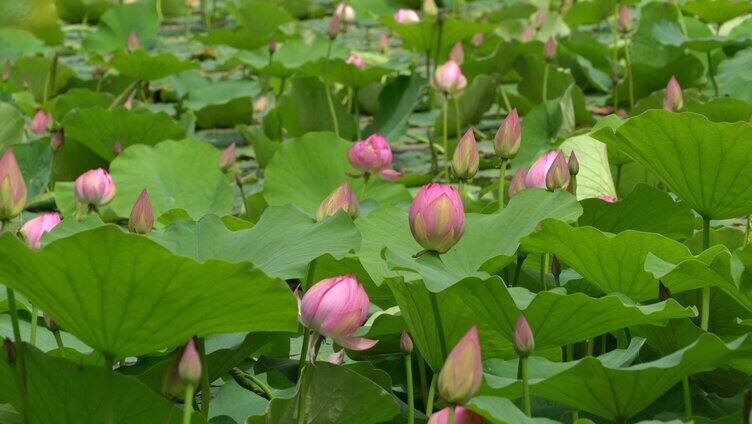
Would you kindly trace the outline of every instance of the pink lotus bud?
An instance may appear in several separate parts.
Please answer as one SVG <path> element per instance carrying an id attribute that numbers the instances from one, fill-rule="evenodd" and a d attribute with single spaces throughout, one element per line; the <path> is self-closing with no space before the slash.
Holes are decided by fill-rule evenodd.
<path id="1" fill-rule="evenodd" d="M 436 0 L 424 0 L 422 4 L 422 12 L 425 16 L 429 16 L 434 17 L 438 15 L 439 11 L 439 9 L 435 1 Z"/>
<path id="2" fill-rule="evenodd" d="M 477 144 L 472 127 L 466 131 L 466 132 L 459 141 L 454 152 L 452 159 L 452 167 L 456 177 L 464 180 L 468 180 L 473 178 L 477 172 L 479 167 L 479 153 Z"/>
<path id="3" fill-rule="evenodd" d="M 667 85 L 663 105 L 663 109 L 669 111 L 676 111 L 682 109 L 684 103 L 682 89 L 677 80 L 673 74 Z"/>
<path id="4" fill-rule="evenodd" d="M 116 141 L 113 145 L 112 151 L 114 156 L 118 156 L 123 150 L 123 147 L 122 142 L 118 141 Z"/>
<path id="5" fill-rule="evenodd" d="M 481 353 L 477 330 L 477 326 L 473 326 L 467 333 L 455 346 L 448 355 L 438 377 L 438 390 L 442 399 L 451 404 L 464 404 L 476 394 L 480 386 L 482 378 L 482 370 Z"/>
<path id="6" fill-rule="evenodd" d="M 10 364 L 15 363 L 17 356 L 15 344 L 8 336 L 3 339 L 3 348 L 6 361 Z"/>
<path id="7" fill-rule="evenodd" d="M 394 181 L 402 177 L 402 173 L 396 170 L 392 169 L 384 169 L 380 171 L 379 172 L 379 177 L 384 180 L 390 181 Z"/>
<path id="8" fill-rule="evenodd" d="M 275 40 L 277 39 L 273 39 L 271 40 L 270 40 L 267 46 L 267 49 L 271 57 L 277 51 L 279 46 L 277 41 Z"/>
<path id="9" fill-rule="evenodd" d="M 555 58 L 557 49 L 557 46 L 556 41 L 553 37 L 549 37 L 546 42 L 544 46 L 544 57 L 549 60 Z"/>
<path id="10" fill-rule="evenodd" d="M 108 204 L 114 197 L 116 193 L 116 187 L 109 173 L 105 170 L 101 168 L 91 170 L 87 171 L 81 175 L 75 180 L 74 187 L 75 197 L 79 202 L 93 206 L 100 206 Z"/>
<path id="11" fill-rule="evenodd" d="M 546 190 L 553 191 L 558 188 L 567 188 L 571 179 L 566 159 L 562 151 L 558 151 L 557 155 L 546 175 Z"/>
<path id="12" fill-rule="evenodd" d="M 467 87 L 467 81 L 456 61 L 450 59 L 445 63 L 437 67 L 434 73 L 433 83 L 436 87 L 447 94 L 453 95 L 461 92 Z"/>
<path id="13" fill-rule="evenodd" d="M 572 150 L 572 151 L 567 162 L 569 174 L 572 176 L 576 176 L 579 172 L 579 163 L 574 150 Z"/>
<path id="14" fill-rule="evenodd" d="M 509 113 L 495 135 L 494 142 L 494 150 L 501 158 L 506 160 L 514 158 L 517 154 L 521 145 L 521 129 L 519 117 L 516 108 L 514 108 Z"/>
<path id="15" fill-rule="evenodd" d="M 194 339 L 192 337 L 185 346 L 180 360 L 178 366 L 178 374 L 183 381 L 193 386 L 197 385 L 201 378 L 202 374 L 202 366 L 200 358 Z"/>
<path id="16" fill-rule="evenodd" d="M 619 200 L 616 197 L 608 195 L 602 195 L 598 196 L 599 199 L 609 203 L 615 203 Z"/>
<path id="17" fill-rule="evenodd" d="M 558 155 L 559 150 L 552 150 L 543 155 L 534 162 L 527 173 L 525 180 L 525 186 L 529 188 L 546 188 L 546 176 L 549 169 Z"/>
<path id="18" fill-rule="evenodd" d="M 541 9 L 536 12 L 533 16 L 532 23 L 535 29 L 536 28 L 540 28 L 544 25 L 547 15 L 546 11 Z"/>
<path id="19" fill-rule="evenodd" d="M 395 21 L 401 24 L 411 24 L 420 22 L 420 18 L 418 14 L 414 10 L 408 9 L 399 9 L 394 13 L 393 17 Z"/>
<path id="20" fill-rule="evenodd" d="M 375 345 L 378 341 L 350 336 L 366 319 L 370 303 L 367 293 L 353 275 L 345 275 L 321 280 L 310 288 L 303 297 L 300 308 L 300 320 L 303 325 L 319 334 L 332 339 L 338 344 L 351 350 L 365 350 Z"/>
<path id="21" fill-rule="evenodd" d="M 388 50 L 389 46 L 389 38 L 387 33 L 383 32 L 382 32 L 379 37 L 378 44 L 379 44 L 379 48 L 382 53 L 384 53 Z"/>
<path id="22" fill-rule="evenodd" d="M 516 351 L 520 357 L 527 357 L 534 351 L 534 339 L 532 331 L 523 313 L 521 313 L 516 323 L 513 335 L 513 344 Z"/>
<path id="23" fill-rule="evenodd" d="M 316 220 L 320 221 L 326 217 L 335 215 L 339 210 L 343 210 L 349 214 L 353 219 L 357 217 L 359 212 L 359 204 L 355 193 L 350 188 L 347 182 L 344 182 L 331 192 L 320 204 L 316 212 Z"/>
<path id="24" fill-rule="evenodd" d="M 449 185 L 438 183 L 430 183 L 420 189 L 412 203 L 409 213 L 409 222 L 412 234 L 415 239 L 424 249 L 441 253 L 448 251 L 461 237 L 464 231 L 465 217 L 462 201 L 456 188 Z"/>
<path id="25" fill-rule="evenodd" d="M 31 121 L 29 125 L 29 130 L 33 133 L 38 135 L 42 135 L 46 133 L 48 129 L 52 126 L 53 122 L 53 118 L 51 114 L 39 109 L 35 114 Z"/>
<path id="26" fill-rule="evenodd" d="M 133 207 L 130 215 L 129 224 L 129 230 L 134 233 L 142 234 L 146 234 L 153 228 L 154 222 L 154 218 L 152 205 L 146 189 L 143 189 Z"/>
<path id="27" fill-rule="evenodd" d="M 26 204 L 27 192 L 23 176 L 13 153 L 12 148 L 8 147 L 0 160 L 0 220 L 8 220 L 16 216 L 22 212 Z"/>
<path id="28" fill-rule="evenodd" d="M 617 21 L 618 26 L 620 31 L 626 33 L 631 31 L 633 27 L 633 22 L 630 10 L 627 5 L 622 4 L 619 10 Z"/>
<path id="29" fill-rule="evenodd" d="M 368 173 L 378 173 L 382 170 L 388 168 L 391 164 L 393 156 L 389 144 L 384 137 L 378 134 L 373 134 L 366 139 L 357 142 L 348 150 L 348 158 L 351 165 L 355 168 Z"/>
<path id="30" fill-rule="evenodd" d="M 408 354 L 412 353 L 413 349 L 413 342 L 409 334 L 405 331 L 404 330 L 401 334 L 400 341 L 400 349 L 403 353 Z"/>
<path id="31" fill-rule="evenodd" d="M 354 66 L 361 70 L 365 70 L 365 63 L 363 59 L 358 55 L 355 53 L 351 53 L 349 57 L 347 58 L 346 63 Z"/>
<path id="32" fill-rule="evenodd" d="M 459 41 L 454 44 L 454 45 L 450 52 L 449 58 L 457 63 L 461 65 L 464 61 L 464 49 L 462 43 Z"/>
<path id="33" fill-rule="evenodd" d="M 255 100 L 252 105 L 254 114 L 255 113 L 261 113 L 265 111 L 267 106 L 268 101 L 266 96 L 261 96 Z"/>
<path id="34" fill-rule="evenodd" d="M 454 424 L 483 424 L 484 422 L 483 418 L 479 415 L 468 409 L 462 406 L 456 406 L 454 412 Z M 443 409 L 432 414 L 429 419 L 427 424 L 447 424 L 448 422 L 450 406 Z"/>
<path id="35" fill-rule="evenodd" d="M 335 14 L 340 18 L 340 20 L 346 23 L 351 23 L 355 21 L 356 15 L 354 9 L 346 3 L 340 3 L 335 10 Z"/>
<path id="36" fill-rule="evenodd" d="M 345 355 L 345 350 L 341 350 L 337 352 L 334 352 L 328 357 L 327 362 L 331 363 L 335 365 L 340 365 L 344 363 Z"/>
<path id="37" fill-rule="evenodd" d="M 128 51 L 134 51 L 138 49 L 139 47 L 139 41 L 138 37 L 136 33 L 132 31 L 128 34 L 126 46 Z"/>
<path id="38" fill-rule="evenodd" d="M 44 312 L 43 316 L 43 320 L 48 330 L 54 333 L 60 331 L 61 329 L 57 322 L 53 320 L 51 316 Z"/>
<path id="39" fill-rule="evenodd" d="M 39 248 L 41 244 L 41 238 L 44 233 L 53 229 L 56 225 L 60 223 L 61 219 L 60 215 L 55 212 L 49 212 L 41 214 L 25 223 L 20 230 L 29 245 L 33 248 Z"/>
<path id="40" fill-rule="evenodd" d="M 234 142 L 222 151 L 223 152 L 220 157 L 219 161 L 219 165 L 222 170 L 226 171 L 231 168 L 234 164 L 236 160 L 236 143 Z"/>
<path id="41" fill-rule="evenodd" d="M 516 172 L 511 181 L 508 191 L 508 196 L 510 199 L 518 192 L 526 188 L 525 183 L 526 173 L 524 167 L 520 167 Z"/>
<path id="42" fill-rule="evenodd" d="M 334 40 L 337 36 L 340 30 L 341 25 L 339 16 L 335 14 L 330 20 L 327 29 L 327 34 L 330 40 Z"/>
<path id="43" fill-rule="evenodd" d="M 471 43 L 474 47 L 478 47 L 483 44 L 484 40 L 484 34 L 480 32 L 478 32 L 473 35 L 471 39 Z"/>
<path id="44" fill-rule="evenodd" d="M 54 152 L 58 150 L 64 145 L 65 139 L 64 134 L 64 130 L 62 127 L 61 129 L 52 133 L 50 139 L 50 146 Z"/>
<path id="45" fill-rule="evenodd" d="M 523 30 L 520 35 L 520 41 L 524 43 L 532 41 L 535 37 L 536 33 L 536 31 L 533 25 L 527 25 Z"/>

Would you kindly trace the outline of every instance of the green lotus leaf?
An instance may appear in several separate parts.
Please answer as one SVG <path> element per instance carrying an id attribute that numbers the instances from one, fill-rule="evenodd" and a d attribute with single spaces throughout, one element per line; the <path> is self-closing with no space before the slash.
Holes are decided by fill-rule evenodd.
<path id="1" fill-rule="evenodd" d="M 537 417 L 532 418 L 528 417 L 510 400 L 505 398 L 489 396 L 476 396 L 469 401 L 465 406 L 483 417 L 488 422 L 494 424 L 510 424 L 514 423 L 527 424 L 539 423 L 542 424 L 553 424 L 559 422 L 547 418 Z"/>
<path id="2" fill-rule="evenodd" d="M 750 83 L 752 83 L 752 79 L 747 71 L 752 65 L 752 48 L 750 48 L 739 52 L 731 58 L 722 62 L 718 66 L 716 78 L 720 94 L 729 96 L 749 102 L 752 102 L 752 89 L 750 89 Z"/>
<path id="3" fill-rule="evenodd" d="M 752 126 L 746 123 L 715 123 L 700 115 L 692 113 L 672 113 L 660 110 L 651 110 L 625 122 L 618 130 L 618 135 L 622 138 L 621 149 L 659 177 L 691 207 L 700 215 L 714 219 L 725 219 L 752 214 L 752 170 L 745 159 L 752 153 Z"/>
<path id="4" fill-rule="evenodd" d="M 746 2 L 742 2 L 730 0 L 691 0 L 686 2 L 682 5 L 682 9 L 689 14 L 694 15 L 706 22 L 720 24 L 728 21 L 734 18 L 745 14 L 752 13 L 752 4 Z"/>
<path id="5" fill-rule="evenodd" d="M 7 103 L 0 103 L 0 119 L 3 123 L 2 127 L 0 127 L 0 146 L 4 147 L 9 145 L 21 143 L 24 139 L 25 123 L 24 118 L 18 109 Z"/>
<path id="6" fill-rule="evenodd" d="M 364 136 L 379 133 L 388 140 L 398 140 L 403 133 L 407 131 L 408 120 L 419 101 L 421 88 L 425 83 L 423 79 L 416 75 L 409 76 L 400 76 L 385 85 L 378 98 L 379 109 L 374 116 L 372 123 L 364 129 Z"/>
<path id="7" fill-rule="evenodd" d="M 96 32 L 89 34 L 82 43 L 83 47 L 89 50 L 100 53 L 122 49 L 126 48 L 130 33 L 135 33 L 140 47 L 148 47 L 156 43 L 159 22 L 154 4 L 147 2 L 137 2 L 137 3 L 118 5 L 111 8 L 102 15 Z"/>
<path id="8" fill-rule="evenodd" d="M 118 71 L 123 75 L 132 79 L 142 81 L 150 81 L 157 80 L 178 73 L 189 70 L 198 68 L 198 64 L 187 61 L 182 61 L 172 54 L 168 53 L 162 53 L 155 55 L 150 55 L 143 50 L 139 49 L 132 52 L 121 50 L 115 52 L 109 63 L 110 66 Z"/>
<path id="9" fill-rule="evenodd" d="M 59 44 L 63 42 L 63 34 L 58 24 L 58 17 L 54 0 L 18 0 L 16 1 L 4 2 L 0 3 L 0 28 L 16 28 L 28 31 L 49 44 Z"/>
<path id="10" fill-rule="evenodd" d="M 576 177 L 577 188 L 576 193 L 578 199 L 585 199 L 598 197 L 604 195 L 616 197 L 616 190 L 613 182 L 609 165 L 608 155 L 606 146 L 591 137 L 587 133 L 569 138 L 559 146 L 568 158 L 573 151 L 578 159 L 579 167 L 579 172 Z"/>
<path id="11" fill-rule="evenodd" d="M 4 90 L 9 92 L 24 91 L 29 92 L 37 102 L 41 103 L 44 99 L 45 87 L 48 89 L 48 98 L 51 98 L 65 90 L 68 84 L 76 75 L 72 68 L 61 62 L 58 63 L 55 79 L 54 89 L 50 90 L 47 82 L 53 61 L 51 58 L 40 56 L 26 56 L 17 60 L 11 65 L 7 65 L 8 79 Z M 37 107 L 32 100 L 31 110 Z"/>
<path id="12" fill-rule="evenodd" d="M 290 88 L 280 97 L 279 114 L 282 127 L 293 137 L 302 136 L 310 132 L 321 131 L 334 131 L 334 125 L 325 90 L 331 90 L 331 87 L 324 84 L 316 77 L 297 77 L 292 79 Z M 352 115 L 338 102 L 333 102 L 334 112 L 338 121 L 340 136 L 347 139 L 354 139 L 356 134 L 355 121 Z"/>
<path id="13" fill-rule="evenodd" d="M 16 60 L 26 55 L 44 52 L 46 47 L 43 41 L 36 37 L 32 33 L 22 29 L 10 28 L 0 28 L 0 60 Z"/>
<path id="14" fill-rule="evenodd" d="M 231 264 L 214 260 L 200 264 L 189 258 L 176 256 L 160 245 L 143 237 L 125 233 L 117 227 L 108 225 L 79 233 L 52 243 L 36 252 L 8 233 L 0 239 L 1 265 L 0 276 L 7 285 L 26 295 L 31 302 L 51 315 L 62 327 L 104 355 L 117 358 L 144 354 L 183 343 L 193 335 L 243 331 L 295 331 L 297 327 L 297 307 L 291 292 L 280 280 L 271 279 L 248 263 Z"/>
<path id="15" fill-rule="evenodd" d="M 389 73 L 394 71 L 388 68 L 377 65 L 371 65 L 367 63 L 364 70 L 359 69 L 356 65 L 347 64 L 345 60 L 341 59 L 328 59 L 323 58 L 315 62 L 311 62 L 304 66 L 302 70 L 303 73 L 319 77 L 331 84 L 337 83 L 349 87 L 356 88 L 360 88 L 377 81 Z"/>
<path id="16" fill-rule="evenodd" d="M 424 19 L 417 23 L 409 24 L 401 24 L 394 20 L 392 15 L 381 17 L 381 23 L 386 27 L 398 34 L 403 41 L 403 46 L 408 49 L 421 53 L 428 51 L 433 51 L 436 47 L 438 34 L 436 19 Z M 438 48 L 440 52 L 448 51 L 456 42 L 470 37 L 477 32 L 487 32 L 492 30 L 494 26 L 488 23 L 464 21 L 449 17 L 444 20 L 443 24 L 441 43 Z"/>

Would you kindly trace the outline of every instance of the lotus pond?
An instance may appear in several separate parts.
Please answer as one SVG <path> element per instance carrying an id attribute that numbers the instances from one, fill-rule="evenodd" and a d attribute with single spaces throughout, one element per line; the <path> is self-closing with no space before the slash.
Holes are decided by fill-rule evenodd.
<path id="1" fill-rule="evenodd" d="M 0 0 L 0 243 L 0 423 L 19 424 L 205 424 L 750 423 L 752 415 L 752 2 L 737 0 Z"/>

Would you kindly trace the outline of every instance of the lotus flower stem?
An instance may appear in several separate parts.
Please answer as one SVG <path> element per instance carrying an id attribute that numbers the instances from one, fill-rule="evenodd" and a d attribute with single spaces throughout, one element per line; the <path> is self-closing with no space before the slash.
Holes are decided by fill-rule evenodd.
<path id="1" fill-rule="evenodd" d="M 612 31 L 613 39 L 613 45 L 612 70 L 613 94 L 612 93 L 613 101 L 614 113 L 618 115 L 619 92 L 618 91 L 618 70 L 617 66 L 618 60 L 618 45 L 619 43 L 618 20 L 620 4 L 616 2 L 614 12 L 615 19 L 614 24 L 610 26 Z"/>
<path id="2" fill-rule="evenodd" d="M 421 355 L 419 351 L 415 351 L 417 352 L 417 358 L 419 375 L 421 387 L 421 398 L 423 401 L 424 406 L 427 405 L 428 389 L 428 382 L 425 362 Z"/>
<path id="3" fill-rule="evenodd" d="M 708 76 L 713 86 L 714 92 L 714 96 L 717 97 L 719 96 L 719 90 L 715 77 L 713 73 L 713 64 L 712 53 L 709 49 L 707 52 L 708 72 Z"/>
<path id="4" fill-rule="evenodd" d="M 370 173 L 367 172 L 363 174 L 363 185 L 360 196 L 361 199 L 364 199 L 369 181 L 370 179 Z M 308 282 L 310 286 L 311 281 L 308 281 Z"/>
<path id="5" fill-rule="evenodd" d="M 303 372 L 305 365 L 308 352 L 309 343 L 310 339 L 310 331 L 306 328 L 304 328 L 303 339 L 301 346 L 301 350 L 299 360 L 298 369 L 298 373 L 299 379 L 302 379 Z"/>
<path id="6" fill-rule="evenodd" d="M 745 246 L 749 244 L 749 240 L 751 225 L 750 216 L 749 214 L 746 218 L 745 231 L 744 235 L 743 246 Z"/>
<path id="7" fill-rule="evenodd" d="M 505 199 L 504 201 L 505 194 L 506 188 L 505 190 L 506 182 L 505 178 L 506 170 L 506 164 L 507 160 L 502 158 L 500 164 L 499 181 L 498 200 L 499 206 L 499 210 L 504 209 L 505 205 Z"/>
<path id="8" fill-rule="evenodd" d="M 108 110 L 112 110 L 119 105 L 120 105 L 134 92 L 139 88 L 141 84 L 141 80 L 136 80 L 124 89 L 118 97 L 113 100 L 108 109 Z"/>
<path id="9" fill-rule="evenodd" d="M 202 0 L 202 13 L 204 20 L 204 24 L 205 28 L 207 31 L 211 29 L 211 16 L 210 3 L 209 5 L 210 0 Z"/>
<path id="10" fill-rule="evenodd" d="M 54 331 L 53 334 L 55 338 L 61 358 L 65 358 L 65 353 L 64 346 L 60 331 Z"/>
<path id="11" fill-rule="evenodd" d="M 519 281 L 519 278 L 525 258 L 524 256 L 520 255 L 518 255 L 516 260 L 515 271 L 514 275 L 513 280 L 511 283 L 510 287 L 516 287 Z"/>
<path id="12" fill-rule="evenodd" d="M 503 86 L 500 85 L 500 90 L 505 109 L 508 114 L 512 109 L 512 107 L 507 94 L 506 91 Z"/>
<path id="13" fill-rule="evenodd" d="M 704 331 L 708 331 L 710 312 L 710 287 L 708 285 L 702 288 L 701 326 Z M 704 251 L 708 249 L 710 244 L 709 242 L 710 232 L 710 218 L 703 218 L 703 242 L 702 247 Z"/>
<path id="14" fill-rule="evenodd" d="M 444 172 L 448 182 L 449 177 L 450 155 L 448 145 L 448 96 L 446 95 L 444 96 L 443 111 L 443 136 L 444 158 Z"/>
<path id="15" fill-rule="evenodd" d="M 307 384 L 308 380 L 305 375 L 307 368 L 302 372 L 299 380 L 298 403 L 298 409 L 297 424 L 304 424 L 306 421 L 306 406 Z M 304 355 L 307 352 L 303 352 Z"/>
<path id="16" fill-rule="evenodd" d="M 528 374 L 528 368 L 527 357 L 520 357 L 518 364 L 518 379 L 522 380 L 523 396 L 523 407 L 524 411 L 528 417 L 531 417 L 531 406 L 529 385 Z"/>
<path id="17" fill-rule="evenodd" d="M 460 107 L 459 106 L 458 96 L 454 95 L 456 96 L 452 96 L 453 101 L 455 108 L 455 112 L 456 136 L 460 137 L 461 133 L 462 135 L 461 130 Z"/>
<path id="18" fill-rule="evenodd" d="M 329 83 L 325 81 L 325 92 L 326 98 L 330 113 L 335 134 L 339 137 L 339 124 L 334 105 L 331 94 L 331 88 Z M 328 65 L 328 61 L 330 58 L 333 41 L 334 40 L 330 39 L 327 49 L 326 59 Z"/>
<path id="19" fill-rule="evenodd" d="M 573 361 L 574 359 L 574 344 L 568 344 L 567 346 L 566 344 L 566 349 L 567 361 Z"/>
<path id="20" fill-rule="evenodd" d="M 360 108 L 358 100 L 358 95 L 359 91 L 356 87 L 353 92 L 354 99 L 353 97 L 354 106 L 356 121 L 356 139 L 360 140 L 362 135 L 361 133 L 360 120 L 361 119 L 360 112 Z"/>
<path id="21" fill-rule="evenodd" d="M 156 13 L 158 18 L 158 22 L 161 22 L 163 19 L 162 4 L 162 0 L 156 0 L 155 4 L 156 8 Z"/>
<path id="22" fill-rule="evenodd" d="M 436 386 L 439 372 L 435 372 L 432 377 L 431 383 L 430 384 L 426 402 L 426 411 L 425 415 L 428 416 L 432 415 Z"/>
<path id="23" fill-rule="evenodd" d="M 632 67 L 630 47 L 630 43 L 629 38 L 625 37 L 624 51 L 627 69 L 628 85 L 629 92 L 630 112 L 634 107 L 635 103 L 634 84 L 633 72 Z"/>
<path id="24" fill-rule="evenodd" d="M 211 389 L 209 377 L 209 366 L 202 366 L 201 389 L 201 411 L 204 418 L 208 421 L 210 403 L 211 401 Z M 205 340 L 203 337 L 198 339 L 197 345 L 199 353 L 201 364 L 208 364 L 205 347 Z"/>
<path id="25" fill-rule="evenodd" d="M 48 100 L 52 93 L 54 93 L 56 76 L 57 75 L 58 59 L 58 53 L 56 50 L 53 55 L 51 66 L 46 78 L 44 87 L 43 92 L 43 101 L 42 105 L 46 106 Z"/>
<path id="26" fill-rule="evenodd" d="M 414 424 L 414 391 L 412 369 L 412 354 L 405 354 L 404 356 L 406 375 L 407 392 L 408 408 L 408 424 Z"/>
<path id="27" fill-rule="evenodd" d="M 691 394 L 689 383 L 689 379 L 688 376 L 685 376 L 682 381 L 683 393 L 684 413 L 686 419 L 690 419 L 693 415 L 692 407 Z"/>
<path id="28" fill-rule="evenodd" d="M 105 355 L 105 374 L 104 397 L 104 424 L 114 424 L 114 376 L 113 359 L 110 355 Z"/>
<path id="29" fill-rule="evenodd" d="M 545 102 L 547 101 L 548 79 L 549 79 L 549 64 L 545 62 L 544 67 L 543 79 L 542 88 L 542 101 Z"/>
<path id="30" fill-rule="evenodd" d="M 185 390 L 183 410 L 183 415 L 182 424 L 191 424 L 191 417 L 193 410 L 192 404 L 192 400 L 194 396 L 194 388 L 192 384 L 187 384 Z"/>
<path id="31" fill-rule="evenodd" d="M 441 348 L 442 360 L 446 359 L 447 356 L 446 339 L 437 300 L 436 293 L 430 292 L 429 298 L 430 296 L 431 305 L 438 332 L 440 346 Z"/>
<path id="32" fill-rule="evenodd" d="M 18 365 L 17 370 L 20 386 L 21 408 L 22 422 L 26 424 L 30 422 L 29 418 L 27 376 L 25 357 L 25 350 L 23 346 L 23 341 L 21 337 L 14 290 L 10 288 L 6 287 L 7 299 L 8 307 L 11 317 L 14 340 L 16 346 Z M 0 226 L 4 231 L 5 221 Z"/>
<path id="33" fill-rule="evenodd" d="M 242 387 L 255 393 L 260 396 L 270 400 L 274 398 L 273 392 L 269 386 L 257 377 L 251 374 L 243 372 L 240 368 L 235 367 L 229 370 L 229 373 L 236 383 Z"/>
<path id="34" fill-rule="evenodd" d="M 454 424 L 455 411 L 454 407 L 450 406 L 448 412 L 446 424 Z"/>
<path id="35" fill-rule="evenodd" d="M 36 340 L 37 330 L 38 312 L 38 307 L 32 304 L 31 319 L 31 323 L 30 336 L 29 343 L 33 346 L 35 346 Z"/>

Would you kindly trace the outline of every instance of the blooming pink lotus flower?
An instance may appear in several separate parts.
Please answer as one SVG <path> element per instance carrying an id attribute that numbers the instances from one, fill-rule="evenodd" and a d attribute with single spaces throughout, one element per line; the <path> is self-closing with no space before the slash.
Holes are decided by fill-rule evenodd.
<path id="1" fill-rule="evenodd" d="M 39 109 L 35 114 L 28 126 L 29 130 L 33 133 L 38 135 L 42 135 L 46 133 L 48 129 L 52 126 L 53 122 L 53 118 L 51 114 Z"/>
<path id="2" fill-rule="evenodd" d="M 601 195 L 597 197 L 603 201 L 609 203 L 615 203 L 619 200 L 615 197 L 610 195 Z"/>
<path id="3" fill-rule="evenodd" d="M 356 15 L 354 10 L 351 6 L 346 3 L 340 3 L 335 10 L 335 15 L 339 16 L 340 20 L 347 23 L 351 23 L 355 21 Z"/>
<path id="4" fill-rule="evenodd" d="M 555 58 L 557 50 L 557 46 L 556 41 L 553 37 L 549 37 L 546 42 L 544 46 L 544 57 L 549 60 Z"/>
<path id="5" fill-rule="evenodd" d="M 516 323 L 513 335 L 513 343 L 516 351 L 520 357 L 527 357 L 534 351 L 534 339 L 532 331 L 523 313 L 521 313 Z"/>
<path id="6" fill-rule="evenodd" d="M 625 33 L 631 31 L 633 27 L 633 22 L 630 10 L 628 6 L 624 4 L 622 4 L 619 10 L 617 21 L 618 26 L 620 30 Z"/>
<path id="7" fill-rule="evenodd" d="M 0 220 L 8 220 L 16 216 L 22 212 L 25 206 L 27 197 L 27 191 L 23 176 L 11 148 L 7 148 L 0 160 Z"/>
<path id="8" fill-rule="evenodd" d="M 236 143 L 234 142 L 224 149 L 220 157 L 219 161 L 219 165 L 222 170 L 225 171 L 231 168 L 234 164 L 236 160 Z"/>
<path id="9" fill-rule="evenodd" d="M 393 17 L 398 23 L 403 24 L 411 24 L 420 22 L 420 18 L 418 14 L 414 10 L 401 8 L 394 13 Z"/>
<path id="10" fill-rule="evenodd" d="M 185 346 L 180 360 L 178 366 L 178 374 L 185 383 L 192 385 L 197 385 L 202 375 L 202 366 L 200 358 L 194 339 L 190 339 Z"/>
<path id="11" fill-rule="evenodd" d="M 535 37 L 536 33 L 536 31 L 533 25 L 527 25 L 523 30 L 520 35 L 520 41 L 524 43 L 532 41 Z"/>
<path id="12" fill-rule="evenodd" d="M 550 167 L 554 162 L 558 154 L 559 150 L 553 150 L 544 154 L 533 163 L 528 172 L 525 178 L 525 186 L 529 188 L 546 188 L 546 176 Z"/>
<path id="13" fill-rule="evenodd" d="M 511 181 L 510 185 L 508 189 L 508 196 L 510 199 L 517 193 L 522 190 L 526 188 L 525 183 L 526 172 L 524 167 L 520 167 L 516 172 Z"/>
<path id="14" fill-rule="evenodd" d="M 131 211 L 129 222 L 129 230 L 134 233 L 145 234 L 149 232 L 153 228 L 154 222 L 154 218 L 152 205 L 146 189 L 144 189 L 139 195 Z"/>
<path id="15" fill-rule="evenodd" d="M 571 178 L 571 177 L 566 159 L 562 151 L 558 151 L 557 155 L 551 166 L 550 166 L 546 175 L 546 190 L 553 191 L 558 188 L 568 188 Z"/>
<path id="16" fill-rule="evenodd" d="M 438 390 L 441 398 L 452 404 L 464 404 L 478 392 L 482 378 L 482 366 L 480 345 L 478 337 L 477 329 L 474 325 L 454 347 L 447 357 L 438 377 Z"/>
<path id="17" fill-rule="evenodd" d="M 329 216 L 335 215 L 339 210 L 343 210 L 349 214 L 353 218 L 357 218 L 359 211 L 359 205 L 357 197 L 353 191 L 350 188 L 347 182 L 345 181 L 328 195 L 320 204 L 316 212 L 316 220 L 319 221 Z"/>
<path id="18" fill-rule="evenodd" d="M 452 95 L 462 92 L 467 87 L 467 81 L 456 61 L 450 59 L 445 63 L 437 67 L 434 73 L 433 83 L 436 87 L 447 94 Z"/>
<path id="19" fill-rule="evenodd" d="M 481 416 L 466 408 L 461 406 L 456 406 L 454 413 L 454 424 L 483 424 L 484 420 Z M 445 407 L 445 408 L 432 414 L 428 420 L 428 424 L 448 424 L 449 410 L 452 407 Z"/>
<path id="20" fill-rule="evenodd" d="M 39 248 L 41 244 L 41 238 L 44 233 L 48 232 L 61 222 L 61 218 L 59 214 L 55 212 L 50 212 L 41 214 L 25 223 L 20 230 L 29 245 L 33 248 Z"/>
<path id="21" fill-rule="evenodd" d="M 364 61 L 359 55 L 355 53 L 351 53 L 349 57 L 347 58 L 346 63 L 354 66 L 361 70 L 365 70 L 366 66 Z"/>
<path id="22" fill-rule="evenodd" d="M 139 41 L 138 37 L 136 33 L 132 31 L 128 35 L 126 45 L 127 50 L 132 52 L 133 51 L 137 50 L 139 47 Z"/>
<path id="23" fill-rule="evenodd" d="M 672 75 L 667 85 L 663 105 L 663 109 L 667 111 L 674 111 L 682 109 L 684 103 L 682 89 L 677 80 L 675 76 Z"/>
<path id="24" fill-rule="evenodd" d="M 321 280 L 310 288 L 304 295 L 300 307 L 300 321 L 304 326 L 325 337 L 329 337 L 341 346 L 353 350 L 365 350 L 375 345 L 378 341 L 350 336 L 366 319 L 370 302 L 366 292 L 353 275 L 344 275 Z"/>
<path id="25" fill-rule="evenodd" d="M 503 159 L 507 160 L 515 157 L 520 149 L 521 143 L 521 128 L 518 113 L 516 107 L 509 112 L 509 113 L 502 124 L 499 128 L 495 136 L 493 143 L 495 152 Z"/>
<path id="26" fill-rule="evenodd" d="M 464 61 L 464 49 L 462 43 L 459 41 L 454 44 L 454 45 L 450 52 L 449 58 L 457 63 L 461 65 Z"/>
<path id="27" fill-rule="evenodd" d="M 409 222 L 412 234 L 416 241 L 426 250 L 441 253 L 448 251 L 461 237 L 464 231 L 465 217 L 462 201 L 456 188 L 446 184 L 436 183 L 430 183 L 420 189 L 412 203 L 409 213 Z"/>
<path id="28" fill-rule="evenodd" d="M 472 127 L 464 135 L 458 143 L 452 158 L 452 167 L 454 172 L 457 177 L 464 180 L 468 180 L 473 178 L 477 172 L 479 167 L 479 153 L 477 144 Z"/>
<path id="29" fill-rule="evenodd" d="M 78 177 L 75 181 L 74 186 L 74 190 L 76 198 L 79 202 L 93 206 L 102 206 L 108 204 L 114 197 L 116 193 L 116 187 L 109 173 L 105 170 L 101 168 L 91 170 L 87 171 Z"/>
<path id="30" fill-rule="evenodd" d="M 351 165 L 355 168 L 367 173 L 377 173 L 390 167 L 393 158 L 391 149 L 388 143 L 384 137 L 378 134 L 373 134 L 366 139 L 354 143 L 348 152 L 348 158 Z"/>

